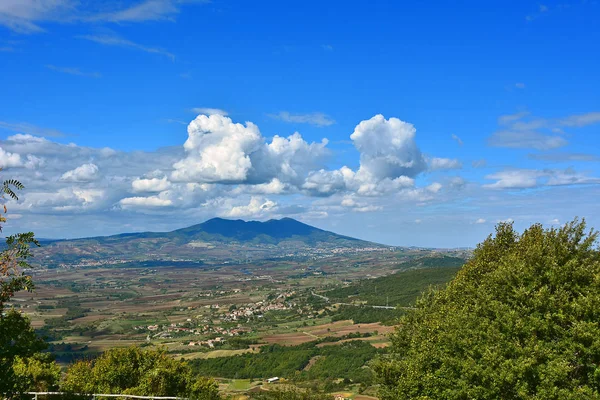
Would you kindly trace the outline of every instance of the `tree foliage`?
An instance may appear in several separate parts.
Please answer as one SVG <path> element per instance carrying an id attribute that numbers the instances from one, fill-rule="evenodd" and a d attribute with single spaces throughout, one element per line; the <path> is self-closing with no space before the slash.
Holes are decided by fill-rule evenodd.
<path id="1" fill-rule="evenodd" d="M 62 383 L 62 390 L 77 393 L 97 393 L 165 396 L 179 396 L 197 399 L 205 399 L 210 400 L 219 398 L 218 387 L 215 381 L 196 376 L 187 362 L 171 358 L 164 349 L 154 350 L 146 350 L 134 346 L 126 348 L 116 348 L 107 351 L 95 360 L 78 361 L 70 366 Z"/>
<path id="2" fill-rule="evenodd" d="M 429 292 L 420 299 L 416 310 L 404 316 L 392 337 L 391 354 L 375 366 L 382 383 L 381 398 L 386 399 L 578 399 L 600 397 L 600 254 L 596 246 L 597 232 L 586 233 L 585 222 L 576 220 L 559 229 L 545 229 L 536 223 L 519 236 L 511 224 L 498 224 L 495 237 L 490 237 L 477 247 L 473 257 L 445 289 Z"/>
<path id="3" fill-rule="evenodd" d="M 58 367 L 50 359 L 39 352 L 46 347 L 44 342 L 36 336 L 27 317 L 12 309 L 7 310 L 6 305 L 16 293 L 23 290 L 32 291 L 34 287 L 31 277 L 24 272 L 31 267 L 26 260 L 31 256 L 30 244 L 38 245 L 32 232 L 8 236 L 6 240 L 6 246 L 0 253 L 0 370 L 2 374 L 0 381 L 0 393 L 12 393 L 33 390 L 37 388 L 54 388 L 59 378 Z M 7 180 L 3 182 L 0 195 L 2 199 L 7 196 L 14 200 L 18 199 L 14 190 L 23 189 L 23 185 L 15 180 Z M 0 214 L 0 223 L 7 222 L 6 216 Z M 7 211 L 7 207 L 3 206 L 4 215 Z"/>

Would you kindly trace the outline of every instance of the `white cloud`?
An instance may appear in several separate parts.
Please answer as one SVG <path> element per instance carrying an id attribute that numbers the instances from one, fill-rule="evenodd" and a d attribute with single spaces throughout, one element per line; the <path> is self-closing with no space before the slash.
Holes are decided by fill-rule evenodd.
<path id="1" fill-rule="evenodd" d="M 335 120 L 325 114 L 320 112 L 316 112 L 304 114 L 293 114 L 286 111 L 282 111 L 277 114 L 268 114 L 272 118 L 281 120 L 285 122 L 296 123 L 300 123 L 314 125 L 320 127 L 329 126 L 335 124 Z"/>
<path id="2" fill-rule="evenodd" d="M 476 224 L 482 224 L 486 223 L 486 220 L 482 218 L 480 218 L 476 220 L 475 223 Z"/>
<path id="3" fill-rule="evenodd" d="M 229 210 L 224 211 L 222 215 L 229 217 L 236 218 L 253 218 L 260 217 L 266 214 L 273 212 L 277 207 L 277 203 L 273 201 L 264 198 L 252 196 L 250 202 L 246 205 L 240 205 L 231 207 Z"/>
<path id="4" fill-rule="evenodd" d="M 159 196 L 152 196 L 148 197 L 130 197 L 119 200 L 120 205 L 126 207 L 130 206 L 135 207 L 139 206 L 144 207 L 167 207 L 173 204 L 171 200 L 169 199 L 160 198 Z"/>
<path id="5" fill-rule="evenodd" d="M 166 190 L 170 188 L 171 184 L 166 177 L 162 177 L 164 178 L 137 179 L 132 182 L 132 188 L 134 192 L 160 192 Z"/>
<path id="6" fill-rule="evenodd" d="M 87 182 L 95 180 L 98 176 L 99 169 L 97 165 L 91 163 L 87 163 L 80 166 L 72 170 L 66 172 L 62 175 L 60 179 L 64 181 L 73 182 Z"/>
<path id="7" fill-rule="evenodd" d="M 439 183 L 435 182 L 426 187 L 426 191 L 427 190 L 432 193 L 437 193 L 441 190 L 443 186 Z"/>
<path id="8" fill-rule="evenodd" d="M 227 116 L 228 112 L 224 110 L 216 108 L 198 107 L 194 108 L 192 108 L 191 111 L 197 114 L 210 115 L 218 115 Z"/>
<path id="9" fill-rule="evenodd" d="M 273 178 L 270 182 L 261 184 L 254 185 L 250 185 L 246 190 L 251 193 L 262 194 L 282 194 L 290 190 L 289 185 L 280 181 L 278 178 Z"/>
<path id="10" fill-rule="evenodd" d="M 22 131 L 0 141 L 0 161 L 19 167 L 18 177 L 26 186 L 18 202 L 10 202 L 9 209 L 24 216 L 19 223 L 27 224 L 40 219 L 34 214 L 44 214 L 50 220 L 59 214 L 75 225 L 82 225 L 80 221 L 101 220 L 110 223 L 111 228 L 90 227 L 90 233 L 99 234 L 109 229 L 119 230 L 117 222 L 137 221 L 135 226 L 147 229 L 167 229 L 175 224 L 183 225 L 217 215 L 239 218 L 272 218 L 299 215 L 304 219 L 317 219 L 325 216 L 375 212 L 396 204 L 423 205 L 448 195 L 439 182 L 423 187 L 415 187 L 415 180 L 418 174 L 427 170 L 426 161 L 416 145 L 414 127 L 395 118 L 375 117 L 357 125 L 351 138 L 360 154 L 357 167 L 327 168 L 330 154 L 327 140 L 309 143 L 297 132 L 287 136 L 276 135 L 267 140 L 253 123 L 237 124 L 224 115 L 203 115 L 189 124 L 188 139 L 183 146 L 159 149 L 151 152 L 134 151 L 124 152 L 108 148 L 89 148 L 72 143 L 63 144 Z M 43 234 L 61 235 L 48 228 Z"/>
<path id="11" fill-rule="evenodd" d="M 245 125 L 233 123 L 231 119 L 222 115 L 213 114 L 209 116 L 199 115 L 188 127 L 188 139 L 184 145 L 187 156 L 173 165 L 174 170 L 171 176 L 173 181 L 198 182 L 233 183 L 261 184 L 269 182 L 276 178 L 283 183 L 300 184 L 311 170 L 320 167 L 328 154 L 326 138 L 320 143 L 306 143 L 299 134 L 295 133 L 286 138 L 276 135 L 269 144 L 261 134 L 257 126 L 248 121 Z"/>
<path id="12" fill-rule="evenodd" d="M 187 153 L 187 157 L 174 164 L 174 171 L 171 176 L 174 181 L 201 182 L 241 182 L 245 181 L 252 166 L 250 154 L 258 150 L 262 143 L 263 139 L 257 126 L 250 122 L 245 125 L 232 122 L 230 118 L 219 115 L 200 115 L 188 125 L 188 138 L 183 146 Z"/>
<path id="13" fill-rule="evenodd" d="M 378 211 L 382 210 L 382 207 L 378 205 L 372 204 L 369 202 L 358 201 L 354 195 L 345 195 L 340 204 L 343 207 L 355 212 L 362 212 L 360 213 Z"/>
<path id="14" fill-rule="evenodd" d="M 13 153 L 5 151 L 1 146 L 0 149 L 0 168 L 21 167 L 23 163 L 20 155 Z"/>
<path id="15" fill-rule="evenodd" d="M 383 179 L 388 178 L 393 179 L 404 176 L 413 178 L 426 169 L 426 161 L 414 141 L 416 130 L 412 124 L 393 118 L 387 120 L 381 115 L 377 115 L 359 123 L 350 137 L 360 154 L 360 167 L 357 173 L 368 175 L 376 179 Z"/>

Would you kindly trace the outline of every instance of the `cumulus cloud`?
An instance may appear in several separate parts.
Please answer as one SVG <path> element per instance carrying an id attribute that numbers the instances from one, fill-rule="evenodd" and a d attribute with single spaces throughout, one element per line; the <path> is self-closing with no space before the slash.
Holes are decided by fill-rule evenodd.
<path id="1" fill-rule="evenodd" d="M 396 118 L 385 119 L 383 115 L 378 115 L 359 123 L 350 137 L 360 154 L 360 166 L 359 173 L 367 174 L 377 179 L 389 178 L 394 179 L 401 176 L 414 177 L 426 169 L 426 161 L 414 141 L 416 130 L 413 125 Z"/>
<path id="2" fill-rule="evenodd" d="M 381 206 L 368 203 L 369 202 L 359 201 L 352 195 L 346 195 L 341 202 L 341 206 L 355 212 L 372 212 L 381 210 L 382 208 Z"/>
<path id="3" fill-rule="evenodd" d="M 72 170 L 66 172 L 62 175 L 60 179 L 64 181 L 73 182 L 87 182 L 95 180 L 98 176 L 99 169 L 97 165 L 91 163 L 87 163 L 80 166 Z"/>
<path id="4" fill-rule="evenodd" d="M 235 123 L 229 118 L 222 115 L 215 114 L 211 115 L 200 115 L 188 125 L 188 138 L 184 145 L 187 156 L 173 165 L 174 170 L 170 177 L 175 181 L 198 182 L 262 184 L 277 178 L 282 182 L 298 182 L 304 179 L 304 175 L 310 170 L 321 165 L 324 157 L 328 154 L 326 138 L 320 143 L 306 143 L 298 132 L 286 138 L 275 135 L 270 144 L 262 135 L 257 126 L 250 122 L 245 125 Z"/>
<path id="5" fill-rule="evenodd" d="M 246 180 L 252 164 L 249 154 L 257 151 L 262 143 L 262 137 L 257 126 L 248 121 L 245 126 L 238 123 L 234 123 L 227 117 L 215 114 L 210 116 L 200 115 L 188 125 L 188 138 L 183 146 L 187 153 L 187 157 L 174 164 L 173 180 L 178 181 L 218 182 L 228 183 L 241 182 Z"/>
<path id="6" fill-rule="evenodd" d="M 480 218 L 476 220 L 475 223 L 476 224 L 482 224 L 486 223 L 486 220 L 482 218 Z"/>
<path id="7" fill-rule="evenodd" d="M 23 165 L 21 158 L 19 154 L 9 152 L 0 147 L 0 167 L 2 168 L 19 167 Z"/>
<path id="8" fill-rule="evenodd" d="M 151 178 L 145 179 L 141 178 L 135 179 L 132 183 L 132 188 L 134 192 L 160 192 L 170 188 L 171 184 L 166 177 L 161 178 Z"/>
<path id="9" fill-rule="evenodd" d="M 234 218 L 255 218 L 263 216 L 272 212 L 277 208 L 277 203 L 268 199 L 252 196 L 250 202 L 246 205 L 240 205 L 231 207 L 229 210 L 225 210 L 221 215 Z"/>
<path id="10" fill-rule="evenodd" d="M 377 115 L 372 118 L 359 123 L 350 137 L 360 156 L 360 167 L 355 171 L 346 166 L 336 170 L 316 170 L 309 173 L 301 188 L 308 194 L 316 196 L 328 196 L 341 192 L 351 192 L 363 196 L 377 196 L 389 194 L 414 188 L 416 176 L 428 169 L 427 161 L 419 149 L 415 141 L 416 130 L 413 125 L 395 118 L 386 119 L 381 115 Z M 461 161 L 435 157 L 430 160 L 429 169 L 452 169 L 461 167 Z"/>
<path id="11" fill-rule="evenodd" d="M 148 152 L 137 151 L 123 152 L 108 148 L 94 148 L 60 143 L 22 131 L 0 141 L 0 166 L 19 168 L 18 177 L 28 187 L 17 202 L 9 200 L 9 209 L 22 215 L 25 224 L 35 220 L 34 214 L 57 215 L 76 221 L 83 216 L 90 218 L 112 217 L 114 221 L 137 220 L 140 227 L 152 218 L 169 217 L 164 220 L 186 222 L 203 219 L 216 215 L 239 218 L 270 218 L 301 213 L 304 219 L 318 219 L 332 214 L 375 212 L 398 202 L 422 204 L 444 195 L 441 184 L 434 183 L 424 187 L 415 187 L 416 176 L 430 168 L 415 142 L 415 131 L 412 125 L 395 118 L 376 116 L 357 125 L 351 138 L 360 156 L 356 167 L 328 168 L 331 153 L 327 139 L 308 143 L 297 131 L 287 136 L 275 135 L 268 140 L 252 122 L 236 123 L 226 116 L 213 113 L 199 116 L 188 125 L 188 138 L 184 144 Z M 565 181 L 566 177 L 557 175 L 555 179 Z M 322 206 L 319 201 L 330 201 Z"/>

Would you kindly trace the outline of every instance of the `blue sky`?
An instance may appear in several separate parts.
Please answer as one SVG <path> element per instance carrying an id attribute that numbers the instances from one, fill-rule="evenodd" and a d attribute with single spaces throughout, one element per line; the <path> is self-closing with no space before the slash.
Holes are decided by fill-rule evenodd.
<path id="1" fill-rule="evenodd" d="M 0 162 L 3 178 L 18 177 L 26 186 L 18 202 L 9 201 L 7 232 L 33 230 L 42 237 L 73 237 L 141 230 L 169 230 L 217 216 L 260 220 L 289 216 L 326 229 L 388 244 L 444 247 L 471 246 L 485 238 L 499 220 L 513 220 L 520 230 L 535 222 L 557 226 L 577 216 L 586 217 L 592 226 L 600 227 L 594 199 L 600 192 L 600 58 L 598 50 L 600 6 L 596 1 L 441 2 L 243 1 L 152 0 L 113 2 L 63 0 L 0 0 Z"/>

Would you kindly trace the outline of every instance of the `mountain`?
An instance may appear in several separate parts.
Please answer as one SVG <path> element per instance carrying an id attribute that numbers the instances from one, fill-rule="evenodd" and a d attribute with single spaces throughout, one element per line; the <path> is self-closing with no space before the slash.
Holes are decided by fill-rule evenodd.
<path id="1" fill-rule="evenodd" d="M 152 232 L 126 233 L 110 236 L 63 240 L 44 241 L 41 248 L 36 250 L 36 258 L 45 260 L 45 264 L 77 264 L 84 260 L 109 260 L 113 261 L 154 260 L 221 261 L 245 258 L 268 258 L 285 254 L 316 252 L 337 248 L 385 247 L 381 245 L 341 235 L 311 226 L 290 218 L 274 219 L 265 222 L 236 220 L 214 218 L 202 223 L 168 232 Z"/>

